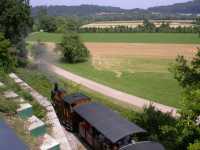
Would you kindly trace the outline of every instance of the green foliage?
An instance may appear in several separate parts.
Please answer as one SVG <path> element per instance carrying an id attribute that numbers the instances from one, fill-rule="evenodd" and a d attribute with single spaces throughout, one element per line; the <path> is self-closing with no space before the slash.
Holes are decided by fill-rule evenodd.
<path id="1" fill-rule="evenodd" d="M 179 132 L 179 136 L 177 138 L 177 148 L 181 149 L 185 149 L 190 145 L 188 144 L 193 143 L 197 140 L 200 140 L 200 128 L 196 121 L 197 119 L 200 115 L 200 51 L 199 49 L 195 57 L 189 62 L 182 56 L 178 56 L 176 60 L 176 62 L 173 66 L 171 70 L 174 74 L 175 78 L 184 89 L 182 109 L 180 111 L 181 117 L 180 117 L 176 126 Z"/>
<path id="2" fill-rule="evenodd" d="M 33 114 L 38 117 L 38 118 L 43 119 L 46 117 L 46 110 L 38 103 L 34 101 L 30 104 L 32 104 L 33 110 Z"/>
<path id="3" fill-rule="evenodd" d="M 157 112 L 153 106 L 149 106 L 149 107 L 144 108 L 144 113 L 143 111 L 140 115 L 139 113 L 134 119 L 134 117 L 132 118 L 133 120 L 131 121 L 135 122 L 142 127 L 147 130 L 148 134 L 149 135 L 148 140 L 159 141 L 166 146 L 166 148 L 170 149 L 171 150 L 175 149 L 175 148 L 177 145 L 175 143 L 178 133 L 178 132 L 174 125 L 176 124 L 176 120 L 173 118 L 172 118 L 170 114 L 163 114 L 162 112 L 158 111 Z"/>
<path id="4" fill-rule="evenodd" d="M 14 69 L 15 61 L 15 59 L 14 55 L 12 51 L 14 50 L 12 48 L 11 50 L 11 45 L 9 41 L 5 39 L 2 33 L 0 33 L 0 68 L 1 68 L 6 72 L 8 72 Z"/>
<path id="5" fill-rule="evenodd" d="M 32 23 L 31 12 L 29 4 L 29 0 L 1 0 L 0 3 L 0 32 L 2 32 L 4 33 L 6 38 L 10 40 L 13 46 L 14 45 L 16 47 L 17 51 L 16 50 L 17 57 L 17 61 L 18 65 L 23 66 L 25 66 L 27 57 L 26 58 L 27 54 L 25 47 L 25 43 L 24 40 L 30 31 L 32 27 Z"/>
<path id="6" fill-rule="evenodd" d="M 198 32 L 198 28 L 190 27 L 182 27 L 180 26 L 176 28 L 174 27 L 170 27 L 170 24 L 168 23 L 162 22 L 160 26 L 156 27 L 154 23 L 146 19 L 143 21 L 143 25 L 139 25 L 136 27 L 135 28 L 126 26 L 121 26 L 111 27 L 103 28 L 91 27 L 87 27 L 79 28 L 79 32 L 82 33 L 196 33 Z"/>
<path id="7" fill-rule="evenodd" d="M 44 30 L 46 32 L 55 32 L 57 28 L 57 26 L 54 18 L 49 16 L 43 16 L 40 20 L 40 25 L 39 26 L 40 30 Z"/>
<path id="8" fill-rule="evenodd" d="M 5 33 L 5 37 L 9 39 L 13 44 L 17 44 L 22 39 L 27 36 L 28 33 L 30 28 L 32 25 L 31 12 L 28 0 L 1 0 L 0 3 L 0 31 L 4 33 Z"/>
<path id="9" fill-rule="evenodd" d="M 33 101 L 33 98 L 31 94 L 27 92 L 23 91 L 19 91 L 18 94 L 24 98 L 26 100 L 31 101 L 29 102 Z"/>
<path id="10" fill-rule="evenodd" d="M 78 31 L 79 28 L 81 23 L 78 21 L 77 20 L 64 17 L 63 17 L 59 16 L 61 17 L 57 17 L 53 18 L 56 20 L 57 29 L 56 32 L 59 33 L 64 33 L 68 31 Z"/>
<path id="11" fill-rule="evenodd" d="M 191 87 L 198 86 L 199 89 L 200 85 L 200 53 L 200 49 L 199 49 L 196 55 L 193 59 L 189 65 L 189 62 L 183 57 L 185 56 L 179 56 L 176 58 L 176 62 L 173 66 L 171 70 L 174 74 L 176 80 L 178 80 L 181 86 L 185 88 Z"/>
<path id="12" fill-rule="evenodd" d="M 178 56 L 176 60 L 176 62 L 173 66 L 171 70 L 174 74 L 175 78 L 179 83 L 185 90 L 183 98 L 183 108 L 181 112 L 183 117 L 190 117 L 190 119 L 194 119 L 200 115 L 200 51 L 199 49 L 196 55 L 192 60 L 193 61 L 189 62 L 182 56 Z"/>
<path id="13" fill-rule="evenodd" d="M 25 81 L 40 93 L 44 96 L 50 98 L 50 92 L 52 88 L 52 84 L 47 77 L 40 72 L 37 71 L 32 69 L 17 69 L 17 73 L 20 77 L 21 78 Z"/>
<path id="14" fill-rule="evenodd" d="M 60 16 L 52 16 L 48 15 L 47 8 L 43 7 L 41 7 L 38 11 L 35 17 L 34 18 L 34 24 L 33 29 L 35 32 L 38 31 L 42 30 L 46 32 L 50 32 L 65 33 L 67 31 L 77 31 L 80 25 L 80 21 L 75 19 L 74 17 L 72 18 Z"/>
<path id="15" fill-rule="evenodd" d="M 69 32 L 65 34 L 61 43 L 62 48 L 63 46 L 62 52 L 64 56 L 64 60 L 70 63 L 74 63 L 86 61 L 89 56 L 89 52 L 80 39 L 78 34 L 77 34 L 73 32 Z"/>
<path id="16" fill-rule="evenodd" d="M 153 22 L 152 24 L 149 20 L 145 19 L 143 22 L 144 32 L 155 32 L 156 28 L 156 26 L 155 26 Z"/>
<path id="17" fill-rule="evenodd" d="M 200 150 L 200 141 L 195 142 L 194 144 L 190 144 L 188 148 L 188 150 Z"/>
<path id="18" fill-rule="evenodd" d="M 18 107 L 17 103 L 13 102 L 7 100 L 2 98 L 2 95 L 0 98 L 0 112 L 4 113 L 8 113 L 11 114 L 9 113 L 15 114 Z"/>
<path id="19" fill-rule="evenodd" d="M 181 149 L 186 150 L 190 143 L 194 143 L 197 139 L 198 141 L 200 137 L 200 129 L 193 120 L 191 120 L 188 118 L 180 118 L 176 126 L 177 130 L 178 128 L 179 134 L 176 141 L 177 141 L 177 148 Z"/>

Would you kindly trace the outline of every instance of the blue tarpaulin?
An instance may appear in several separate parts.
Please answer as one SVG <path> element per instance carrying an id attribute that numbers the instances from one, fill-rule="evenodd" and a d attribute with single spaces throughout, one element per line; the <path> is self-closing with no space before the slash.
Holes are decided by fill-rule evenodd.
<path id="1" fill-rule="evenodd" d="M 13 130 L 9 127 L 5 121 L 0 118 L 0 150 L 28 150 L 28 148 L 17 136 Z"/>

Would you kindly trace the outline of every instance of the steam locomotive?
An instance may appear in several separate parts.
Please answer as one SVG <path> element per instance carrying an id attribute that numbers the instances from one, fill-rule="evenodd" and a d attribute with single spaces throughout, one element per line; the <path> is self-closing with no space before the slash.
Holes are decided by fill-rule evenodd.
<path id="1" fill-rule="evenodd" d="M 161 144 L 153 142 L 147 141 L 149 142 L 135 142 L 132 140 L 132 136 L 139 133 L 145 133 L 146 131 L 137 125 L 128 121 L 115 112 L 101 104 L 95 103 L 91 101 L 90 97 L 87 96 L 81 93 L 75 93 L 70 95 L 66 95 L 66 92 L 58 87 L 58 84 L 55 84 L 55 86 L 51 93 L 52 103 L 62 125 L 67 129 L 72 132 L 78 133 L 83 140 L 94 150 L 164 150 L 164 148 Z"/>

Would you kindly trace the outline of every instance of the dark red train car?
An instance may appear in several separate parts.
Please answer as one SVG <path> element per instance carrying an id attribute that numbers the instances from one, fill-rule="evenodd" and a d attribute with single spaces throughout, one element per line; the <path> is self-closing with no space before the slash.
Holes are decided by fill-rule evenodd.
<path id="1" fill-rule="evenodd" d="M 112 111 L 112 110 L 100 104 L 96 103 L 88 103 L 75 108 L 74 107 L 74 112 L 76 113 L 78 117 L 77 118 L 79 126 L 78 130 L 81 137 L 85 139 L 88 144 L 94 148 L 92 149 L 101 150 L 117 150 L 122 147 L 131 143 L 132 143 L 132 138 L 130 137 L 134 134 L 145 132 L 145 130 L 123 118 L 117 113 Z"/>
<path id="2" fill-rule="evenodd" d="M 58 88 L 57 84 L 56 84 L 51 96 L 53 104 L 61 123 L 69 130 L 77 133 L 95 150 L 154 150 L 164 150 L 162 146 L 161 146 L 157 143 L 134 143 L 132 140 L 132 136 L 139 133 L 147 132 L 135 124 L 130 122 L 122 117 L 117 113 L 106 107 L 100 104 L 91 102 L 90 98 L 81 93 L 76 93 L 66 96 L 64 90 Z M 151 149 L 150 147 L 154 148 L 158 149 Z M 143 149 L 146 147 L 148 149 Z"/>

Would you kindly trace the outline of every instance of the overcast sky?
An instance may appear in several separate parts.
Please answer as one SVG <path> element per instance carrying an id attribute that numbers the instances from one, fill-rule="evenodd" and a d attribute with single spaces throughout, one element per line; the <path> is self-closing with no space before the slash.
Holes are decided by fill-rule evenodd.
<path id="1" fill-rule="evenodd" d="M 34 6 L 41 5 L 72 5 L 89 4 L 93 4 L 110 6 L 114 6 L 128 9 L 135 8 L 146 8 L 154 6 L 165 5 L 167 5 L 175 3 L 190 1 L 191 0 L 31 0 L 31 4 Z"/>

